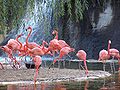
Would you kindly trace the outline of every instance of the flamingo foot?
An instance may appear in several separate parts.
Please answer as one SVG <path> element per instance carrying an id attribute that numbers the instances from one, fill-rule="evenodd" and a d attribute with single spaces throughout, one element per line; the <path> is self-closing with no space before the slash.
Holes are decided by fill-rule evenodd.
<path id="1" fill-rule="evenodd" d="M 34 90 L 36 90 L 37 85 L 36 84 L 36 80 L 34 80 Z"/>

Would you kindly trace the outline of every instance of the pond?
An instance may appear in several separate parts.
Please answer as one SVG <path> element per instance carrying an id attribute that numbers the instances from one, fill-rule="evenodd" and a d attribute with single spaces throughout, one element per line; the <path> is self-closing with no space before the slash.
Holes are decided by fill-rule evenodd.
<path id="1" fill-rule="evenodd" d="M 42 82 L 41 84 L 37 84 L 35 89 L 34 86 L 34 85 L 23 84 L 13 85 L 15 84 L 7 85 L 0 85 L 0 90 L 120 90 L 120 72 L 116 74 L 106 78 L 101 79 L 97 79 L 82 81 L 83 82 L 78 81 L 80 82 L 74 81 L 69 81 L 52 83 Z"/>

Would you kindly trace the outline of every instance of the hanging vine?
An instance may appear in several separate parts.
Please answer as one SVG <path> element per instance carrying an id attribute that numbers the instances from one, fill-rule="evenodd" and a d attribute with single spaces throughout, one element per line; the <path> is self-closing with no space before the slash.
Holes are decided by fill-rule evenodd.
<path id="1" fill-rule="evenodd" d="M 21 19 L 25 14 L 27 6 L 28 5 L 29 5 L 31 9 L 30 9 L 29 13 L 30 12 L 33 10 L 34 6 L 34 0 L 0 0 L 0 33 L 2 33 L 7 32 L 7 33 L 19 24 L 19 23 Z M 97 2 L 100 5 L 102 5 L 102 2 L 105 0 L 50 0 L 50 1 L 48 0 L 47 7 L 52 7 L 53 9 L 53 17 L 56 22 L 57 22 L 58 19 L 65 16 L 67 12 L 67 17 L 68 15 L 69 19 L 76 21 L 80 21 L 79 20 L 83 19 L 83 15 L 84 11 L 88 9 L 89 7 L 89 2 L 93 2 L 91 3 L 94 4 Z M 39 4 L 40 3 L 44 1 L 42 0 L 38 0 Z M 40 11 L 43 11 L 41 10 L 42 8 L 40 7 Z M 45 0 L 44 0 L 45 3 L 47 1 Z M 45 21 L 47 21 L 46 19 Z"/>

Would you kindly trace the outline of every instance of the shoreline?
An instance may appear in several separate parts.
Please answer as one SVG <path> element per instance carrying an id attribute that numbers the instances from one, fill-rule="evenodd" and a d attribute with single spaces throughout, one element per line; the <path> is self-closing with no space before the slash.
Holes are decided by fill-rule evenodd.
<path id="1" fill-rule="evenodd" d="M 66 69 L 50 68 L 52 69 L 44 68 L 40 67 L 39 72 L 37 79 L 37 80 L 36 84 L 40 84 L 42 82 L 53 82 L 68 81 L 84 81 L 88 79 L 89 80 L 103 78 L 111 76 L 111 74 L 110 73 L 99 70 L 90 70 L 88 74 L 88 78 L 85 74 L 85 71 L 84 70 L 74 69 Z M 33 78 L 34 80 L 35 69 L 28 69 L 24 66 L 23 65 L 20 69 L 16 70 L 13 69 L 8 66 L 6 67 L 4 68 L 6 69 L 0 69 L 0 83 L 1 85 L 12 84 L 32 84 L 34 83 Z"/>

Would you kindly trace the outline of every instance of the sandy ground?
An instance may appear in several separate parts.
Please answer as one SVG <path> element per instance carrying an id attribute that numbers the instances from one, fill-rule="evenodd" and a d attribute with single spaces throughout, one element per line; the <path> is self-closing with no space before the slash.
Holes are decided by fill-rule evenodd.
<path id="1" fill-rule="evenodd" d="M 51 68 L 52 69 L 44 68 L 40 67 L 39 72 L 39 74 L 37 78 L 37 81 L 42 82 L 40 81 L 44 82 L 48 81 L 49 82 L 60 81 L 73 80 L 77 80 L 82 81 L 86 79 L 90 79 L 101 78 L 110 76 L 111 74 L 107 72 L 101 71 L 89 71 L 88 78 L 85 74 L 85 71 L 84 70 L 72 69 L 63 69 L 53 68 L 55 69 Z M 18 70 L 13 69 L 9 66 L 5 66 L 5 69 L 0 69 L 0 83 L 5 82 L 21 81 L 33 81 L 35 72 L 35 69 L 28 69 L 24 66 L 23 66 Z"/>

